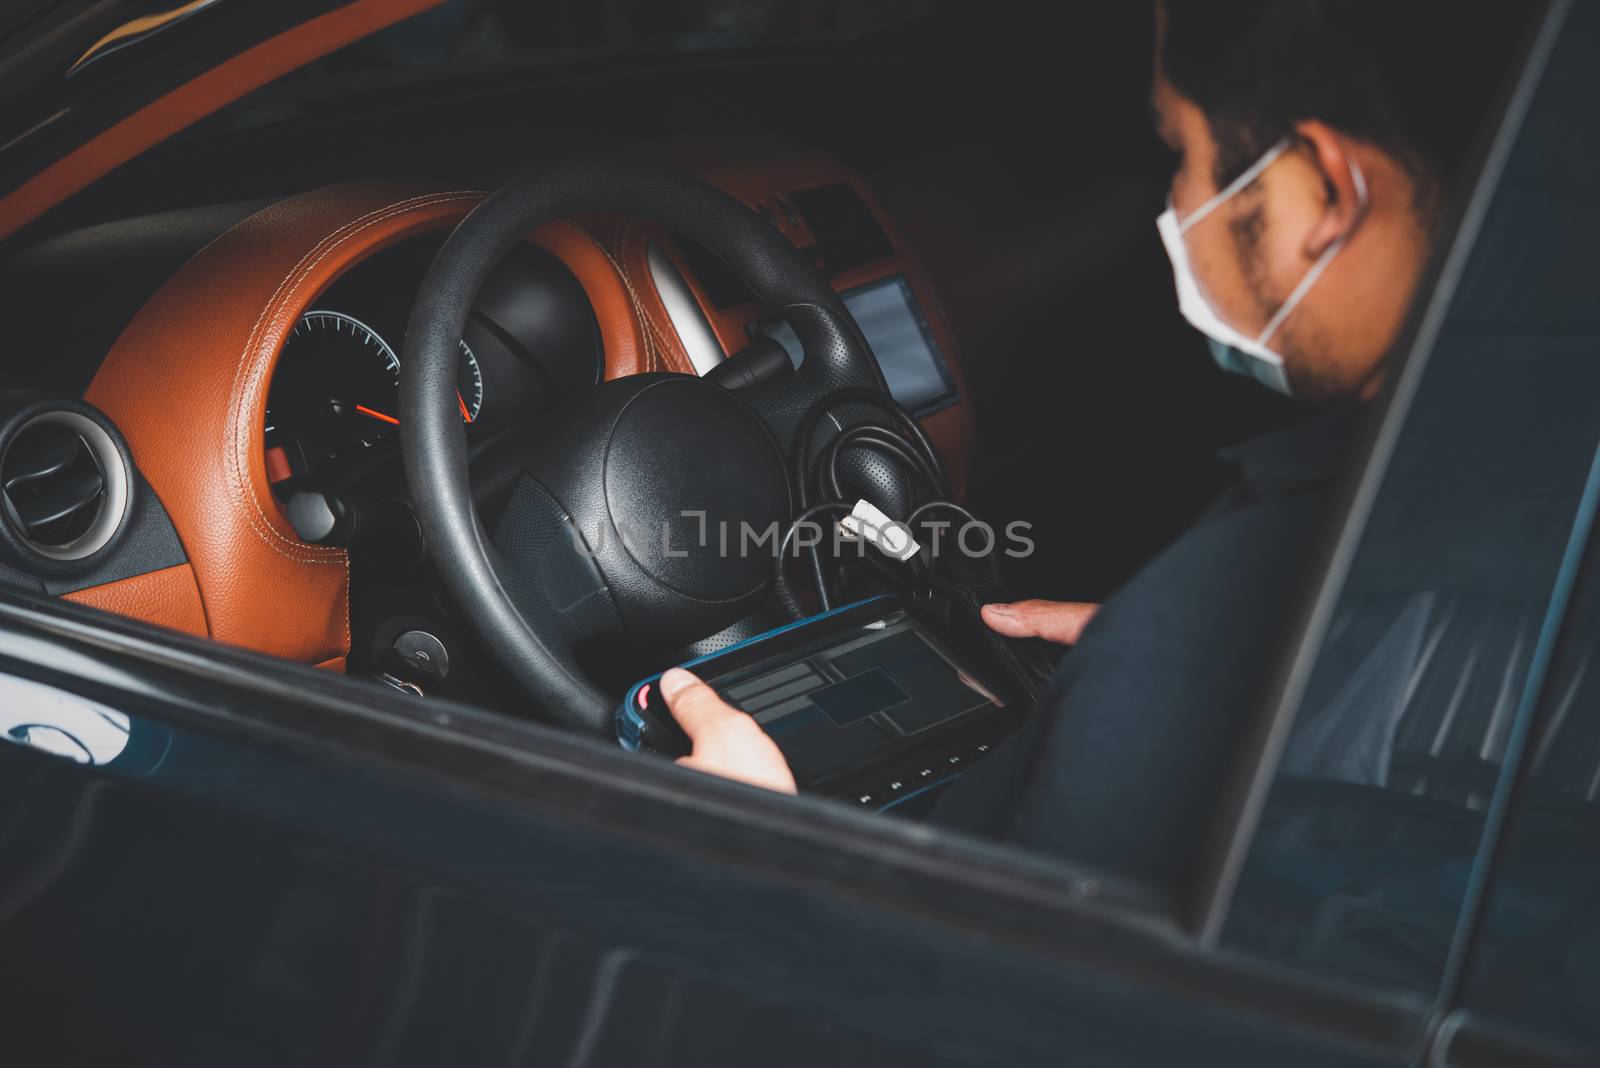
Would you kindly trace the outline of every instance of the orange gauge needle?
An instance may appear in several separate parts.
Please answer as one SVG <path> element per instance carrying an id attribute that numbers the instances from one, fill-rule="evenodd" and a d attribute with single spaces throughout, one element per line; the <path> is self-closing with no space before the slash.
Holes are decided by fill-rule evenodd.
<path id="1" fill-rule="evenodd" d="M 362 405 L 355 405 L 353 410 L 370 417 L 394 425 L 398 426 L 400 422 L 398 418 Z M 465 422 L 469 423 L 473 422 L 473 418 L 462 397 L 458 392 L 457 397 L 460 412 Z"/>
<path id="2" fill-rule="evenodd" d="M 375 410 L 362 405 L 356 405 L 354 410 L 358 412 L 386 423 L 397 426 L 399 425 L 399 419 L 392 416 Z"/>

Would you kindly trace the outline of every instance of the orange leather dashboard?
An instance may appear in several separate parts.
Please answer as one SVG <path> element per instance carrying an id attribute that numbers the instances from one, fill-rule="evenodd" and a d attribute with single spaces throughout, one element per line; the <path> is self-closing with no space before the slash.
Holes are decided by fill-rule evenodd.
<path id="1" fill-rule="evenodd" d="M 643 347 L 639 363 L 633 371 L 623 373 L 674 372 L 693 374 L 695 370 L 655 288 L 646 259 L 649 238 L 660 228 L 638 219 L 616 216 L 586 219 L 578 224 L 589 237 L 604 249 L 617 274 L 623 281 L 630 301 L 631 315 L 641 331 Z M 608 377 L 617 377 L 611 374 L 608 360 Z"/>
<path id="2" fill-rule="evenodd" d="M 69 599 L 305 663 L 341 668 L 350 648 L 348 559 L 344 551 L 300 542 L 272 494 L 263 437 L 267 393 L 284 339 L 325 288 L 352 266 L 397 241 L 454 225 L 483 197 L 477 191 L 440 191 L 394 184 L 355 183 L 299 195 L 259 212 L 208 244 L 163 285 L 119 337 L 85 395 L 121 428 L 144 477 L 159 495 L 184 545 L 190 564 L 72 593 Z M 664 236 L 649 223 L 601 218 L 550 224 L 529 237 L 565 262 L 583 287 L 601 327 L 607 379 L 649 371 L 694 371 L 652 280 L 647 247 Z M 717 172 L 710 179 L 754 206 L 780 191 L 845 180 L 855 185 L 892 239 L 893 256 L 843 272 L 833 282 L 840 292 L 897 274 L 909 280 L 960 388 L 963 379 L 956 344 L 923 271 L 860 180 L 824 156 L 777 165 Z M 973 435 L 969 405 L 963 400 L 922 420 L 946 461 L 958 493 L 964 489 Z M 719 310 L 679 260 L 678 264 L 723 349 L 734 353 L 748 343 L 747 326 L 769 313 L 757 302 Z M 804 247 L 811 236 L 799 231 L 788 235 Z"/>
<path id="3" fill-rule="evenodd" d="M 114 613 L 139 618 L 155 624 L 202 637 L 209 635 L 205 614 L 192 566 L 187 563 L 65 594 L 64 599 Z"/>
<path id="4" fill-rule="evenodd" d="M 319 294 L 352 265 L 401 239 L 452 225 L 481 199 L 482 193 L 424 191 L 392 185 L 342 185 L 291 198 L 255 214 L 205 247 L 164 284 L 119 337 L 85 395 L 121 428 L 142 473 L 164 503 L 188 555 L 197 599 L 190 600 L 180 568 L 77 592 L 72 599 L 306 663 L 319 664 L 345 657 L 350 647 L 348 559 L 344 550 L 307 545 L 296 537 L 270 490 L 262 437 L 267 391 L 285 337 Z M 569 224 L 556 223 L 531 236 L 566 262 L 585 289 L 602 324 L 608 374 L 633 373 L 645 349 L 626 288 L 605 252 Z"/>

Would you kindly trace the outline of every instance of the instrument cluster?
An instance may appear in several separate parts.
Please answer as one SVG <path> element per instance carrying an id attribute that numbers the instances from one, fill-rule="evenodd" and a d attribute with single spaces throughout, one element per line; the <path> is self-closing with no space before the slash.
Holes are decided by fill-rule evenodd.
<path id="1" fill-rule="evenodd" d="M 400 355 L 412 304 L 442 236 L 409 241 L 371 257 L 333 284 L 301 318 L 285 341 L 270 389 L 264 432 L 267 474 L 277 496 L 285 499 L 300 489 L 337 490 L 373 470 L 398 465 L 399 389 L 404 369 Z M 456 401 L 470 441 L 534 415 L 569 388 L 582 388 L 600 380 L 604 365 L 598 325 L 582 286 L 556 257 L 528 244 L 510 252 L 484 286 L 461 341 Z"/>

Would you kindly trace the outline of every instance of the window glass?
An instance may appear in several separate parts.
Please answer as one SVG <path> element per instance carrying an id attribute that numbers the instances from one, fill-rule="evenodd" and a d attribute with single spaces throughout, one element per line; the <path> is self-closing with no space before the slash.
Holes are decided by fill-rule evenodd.
<path id="1" fill-rule="evenodd" d="M 1548 78 L 1537 94 L 1424 374 L 1338 600 L 1246 865 L 1224 936 L 1232 945 L 1366 985 L 1432 992 L 1440 980 L 1514 723 L 1538 677 L 1529 671 L 1600 436 L 1600 352 L 1592 333 L 1597 303 L 1589 240 L 1558 187 L 1594 173 L 1567 150 L 1551 153 L 1550 120 L 1572 106 L 1563 77 Z M 1578 48 L 1569 34 L 1553 62 L 1562 67 Z"/>
<path id="2" fill-rule="evenodd" d="M 494 79 L 627 58 L 668 57 L 849 42 L 906 26 L 933 12 L 939 0 L 642 0 L 446 0 L 442 4 L 297 71 L 256 95 L 233 117 L 241 126 L 268 119 L 280 108 L 309 100 L 327 100 L 397 82 L 410 82 L 429 77 L 449 79 Z"/>
<path id="3" fill-rule="evenodd" d="M 1465 989 L 1466 1006 L 1495 1024 L 1507 1025 L 1590 1049 L 1600 1048 L 1600 662 L 1600 537 L 1592 534 L 1539 701 L 1517 793 L 1505 831 Z M 1600 135 L 1591 104 L 1600 92 L 1600 74 L 1591 58 L 1600 38 L 1600 8 L 1578 3 L 1570 14 L 1563 41 L 1547 76 L 1542 107 L 1530 121 L 1527 135 L 1538 148 L 1516 163 L 1505 184 L 1519 205 L 1517 300 L 1566 343 L 1600 364 L 1600 288 L 1593 265 L 1600 237 L 1600 204 L 1595 198 L 1591 176 L 1600 171 Z"/>
<path id="4" fill-rule="evenodd" d="M 1466 990 L 1466 1005 L 1498 1023 L 1600 1049 L 1600 662 L 1600 540 L 1591 540 L 1560 643 L 1543 687 L 1515 801 L 1505 832 Z"/>

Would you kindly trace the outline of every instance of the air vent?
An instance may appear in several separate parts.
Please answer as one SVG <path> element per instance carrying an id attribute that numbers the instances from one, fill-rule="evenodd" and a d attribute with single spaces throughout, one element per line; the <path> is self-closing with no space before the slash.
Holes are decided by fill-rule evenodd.
<path id="1" fill-rule="evenodd" d="M 788 198 L 810 228 L 830 274 L 836 275 L 852 268 L 886 259 L 893 254 L 892 245 L 870 208 L 851 184 L 836 184 L 791 193 Z"/>
<path id="2" fill-rule="evenodd" d="M 128 505 L 129 474 L 119 449 L 106 430 L 88 416 L 69 410 L 50 410 L 29 418 L 11 438 L 0 460 L 0 479 L 6 521 L 28 547 L 50 559 L 65 561 L 82 560 L 104 548 L 117 533 Z"/>

